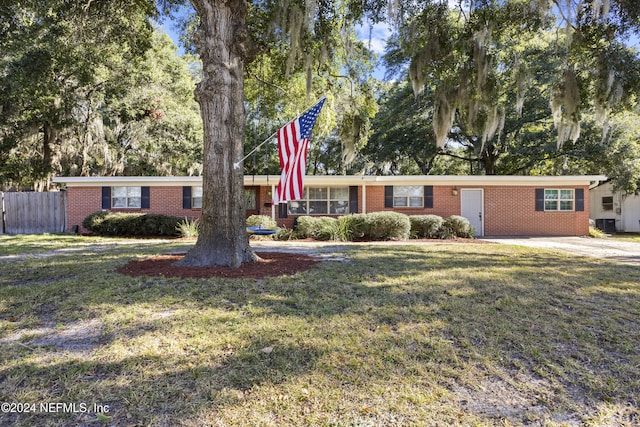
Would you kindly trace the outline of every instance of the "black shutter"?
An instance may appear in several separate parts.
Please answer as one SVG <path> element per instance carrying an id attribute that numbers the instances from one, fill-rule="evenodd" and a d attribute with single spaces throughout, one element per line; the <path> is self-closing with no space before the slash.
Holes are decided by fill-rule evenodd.
<path id="1" fill-rule="evenodd" d="M 349 213 L 358 213 L 359 209 L 358 208 L 358 186 L 350 186 L 349 189 Z"/>
<path id="2" fill-rule="evenodd" d="M 287 218 L 288 216 L 288 205 L 285 201 L 284 203 L 280 203 L 278 206 L 278 217 L 281 218 Z"/>
<path id="3" fill-rule="evenodd" d="M 384 207 L 387 208 L 393 208 L 393 186 L 385 186 L 384 189 Z"/>
<path id="4" fill-rule="evenodd" d="M 536 188 L 535 191 L 535 210 L 538 211 L 544 211 L 544 189 L 542 188 Z"/>
<path id="5" fill-rule="evenodd" d="M 434 203 L 433 196 L 433 186 L 424 186 L 424 208 L 433 208 L 433 201 Z"/>
<path id="6" fill-rule="evenodd" d="M 190 186 L 183 186 L 182 197 L 182 205 L 183 209 L 191 209 L 192 207 L 192 187 Z"/>
<path id="7" fill-rule="evenodd" d="M 107 186 L 103 187 L 102 188 L 102 209 L 110 209 L 111 207 L 111 187 L 105 187 Z"/>
<path id="8" fill-rule="evenodd" d="M 582 188 L 576 188 L 575 191 L 575 210 L 578 211 L 584 211 L 584 189 Z"/>
<path id="9" fill-rule="evenodd" d="M 144 209 L 149 209 L 150 207 L 150 187 L 146 186 L 142 186 L 144 187 L 141 187 L 141 208 Z"/>

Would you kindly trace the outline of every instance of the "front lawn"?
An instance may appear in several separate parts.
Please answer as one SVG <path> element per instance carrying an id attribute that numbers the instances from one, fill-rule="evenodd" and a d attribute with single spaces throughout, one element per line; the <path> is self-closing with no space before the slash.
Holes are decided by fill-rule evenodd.
<path id="1" fill-rule="evenodd" d="M 0 235 L 0 256 L 25 254 L 30 253 L 39 253 L 56 250 L 69 250 L 78 249 L 84 247 L 100 245 L 131 244 L 136 244 L 135 240 L 124 239 L 120 238 L 110 238 L 79 236 L 67 233 L 48 233 L 40 235 Z"/>
<path id="2" fill-rule="evenodd" d="M 438 243 L 397 245 L 353 245 L 345 254 L 304 273 L 260 280 L 135 278 L 115 274 L 116 268 L 135 258 L 184 249 L 188 243 L 175 241 L 103 247 L 93 252 L 0 259 L 0 402 L 7 402 L 0 410 L 0 425 L 56 425 L 251 426 L 527 425 L 638 425 L 640 401 L 640 268 L 507 245 Z"/>
<path id="3" fill-rule="evenodd" d="M 636 242 L 640 243 L 640 233 L 616 233 L 611 236 L 612 238 L 632 242 Z"/>

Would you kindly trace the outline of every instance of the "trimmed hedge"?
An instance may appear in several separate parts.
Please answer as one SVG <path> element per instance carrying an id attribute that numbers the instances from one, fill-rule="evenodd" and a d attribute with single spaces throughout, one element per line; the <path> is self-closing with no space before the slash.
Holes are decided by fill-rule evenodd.
<path id="1" fill-rule="evenodd" d="M 403 240 L 409 238 L 410 225 L 409 216 L 400 213 L 390 212 L 376 212 L 368 214 L 356 214 L 339 217 L 324 217 L 302 216 L 297 218 L 295 236 L 299 238 L 310 238 L 318 240 L 337 240 L 341 241 L 356 240 Z"/>
<path id="2" fill-rule="evenodd" d="M 369 227 L 369 238 L 372 240 L 404 240 L 409 238 L 411 226 L 409 216 L 400 213 L 392 212 L 375 212 L 367 215 L 367 220 Z"/>
<path id="3" fill-rule="evenodd" d="M 449 239 L 457 237 L 472 238 L 475 230 L 466 218 L 454 215 L 445 220 L 435 215 L 423 215 L 409 216 L 395 212 L 374 212 L 367 214 L 355 214 L 339 217 L 325 217 L 303 216 L 297 218 L 297 226 L 294 234 L 295 238 L 311 238 L 316 240 L 363 241 L 390 240 L 405 240 L 409 238 L 434 238 Z M 183 219 L 164 215 L 111 212 L 100 211 L 89 215 L 83 222 L 83 227 L 99 235 L 112 236 L 180 236 L 179 225 Z M 247 218 L 247 225 L 261 225 L 268 228 L 276 228 L 276 221 L 269 217 L 262 215 L 255 215 Z"/>
<path id="4" fill-rule="evenodd" d="M 110 236 L 178 236 L 179 232 L 177 229 L 178 225 L 182 220 L 181 218 L 155 214 L 144 214 L 112 212 L 104 212 L 100 211 L 92 214 L 83 220 L 83 227 L 99 235 Z"/>
<path id="5" fill-rule="evenodd" d="M 414 215 L 409 217 L 411 224 L 411 230 L 410 234 L 411 238 L 426 238 L 435 239 L 440 237 L 439 231 L 444 221 L 442 217 L 435 215 Z"/>
<path id="6" fill-rule="evenodd" d="M 368 214 L 355 214 L 342 217 L 346 228 L 351 239 L 356 240 L 403 240 L 408 239 L 411 227 L 410 221 L 408 216 L 400 213 L 392 212 L 375 212 Z"/>
<path id="7" fill-rule="evenodd" d="M 375 212 L 367 214 L 353 214 L 337 218 L 333 217 L 325 217 L 303 216 L 297 218 L 293 238 L 309 238 L 317 240 L 362 241 L 391 240 L 405 240 L 410 238 L 429 238 L 452 239 L 457 237 L 472 238 L 474 233 L 474 229 L 466 218 L 454 215 L 446 219 L 436 215 L 421 215 L 409 216 L 395 212 Z"/>
<path id="8" fill-rule="evenodd" d="M 467 218 L 461 216 L 453 215 L 445 220 L 440 228 L 439 232 L 441 239 L 451 239 L 457 237 L 468 238 L 472 238 L 475 232 L 475 228 L 472 226 Z"/>
<path id="9" fill-rule="evenodd" d="M 295 231 L 296 236 L 300 238 L 311 238 L 317 240 L 337 240 L 336 237 L 338 229 L 338 219 L 331 217 L 324 217 L 302 216 L 297 218 L 297 223 Z"/>

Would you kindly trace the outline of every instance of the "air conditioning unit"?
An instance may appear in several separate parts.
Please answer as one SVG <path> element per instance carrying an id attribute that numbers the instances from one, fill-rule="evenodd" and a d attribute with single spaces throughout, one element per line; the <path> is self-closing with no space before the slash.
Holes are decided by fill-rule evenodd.
<path id="1" fill-rule="evenodd" d="M 596 227 L 601 230 L 607 233 L 615 233 L 616 231 L 615 222 L 617 221 L 614 219 L 596 219 Z"/>

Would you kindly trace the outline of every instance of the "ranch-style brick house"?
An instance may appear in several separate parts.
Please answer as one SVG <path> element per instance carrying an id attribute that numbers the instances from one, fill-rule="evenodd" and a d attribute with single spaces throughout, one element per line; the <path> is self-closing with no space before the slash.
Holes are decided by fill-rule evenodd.
<path id="1" fill-rule="evenodd" d="M 452 215 L 467 217 L 474 226 L 478 236 L 577 236 L 589 234 L 589 189 L 607 178 L 603 176 L 306 176 L 304 199 L 276 205 L 270 203 L 280 176 L 248 175 L 243 178 L 247 216 L 255 214 L 267 215 L 275 218 L 279 226 L 291 228 L 297 216 L 306 215 L 339 216 L 354 213 L 369 213 L 379 211 L 393 211 L 411 215 L 435 214 L 446 218 Z M 199 218 L 202 198 L 202 177 L 58 177 L 53 180 L 67 190 L 67 231 L 82 230 L 82 220 L 92 213 L 102 210 L 162 214 L 193 219 Z"/>

